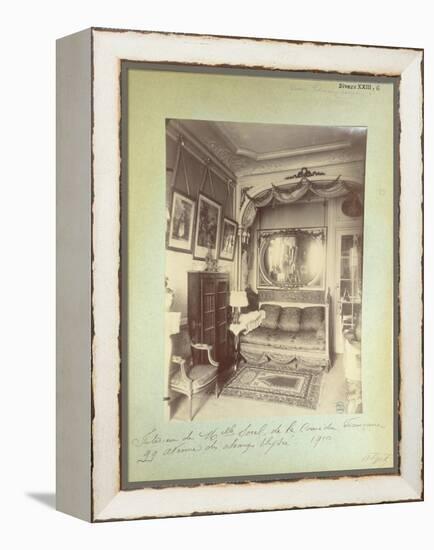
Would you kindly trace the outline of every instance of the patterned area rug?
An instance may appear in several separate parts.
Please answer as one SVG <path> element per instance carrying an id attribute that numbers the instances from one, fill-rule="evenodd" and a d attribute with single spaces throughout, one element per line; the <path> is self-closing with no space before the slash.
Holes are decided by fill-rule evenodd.
<path id="1" fill-rule="evenodd" d="M 312 409 L 317 409 L 319 398 L 323 373 L 322 369 L 311 368 L 302 366 L 263 365 L 259 366 L 243 364 L 227 383 L 223 389 L 220 395 L 234 396 L 262 401 L 275 402 Z"/>

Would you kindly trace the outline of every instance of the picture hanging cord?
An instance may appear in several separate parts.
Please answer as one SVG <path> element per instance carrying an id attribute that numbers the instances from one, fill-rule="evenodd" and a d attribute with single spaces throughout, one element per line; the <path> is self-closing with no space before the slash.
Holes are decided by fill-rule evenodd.
<path id="1" fill-rule="evenodd" d="M 209 183 L 211 190 L 211 195 L 214 199 L 215 198 L 213 181 L 212 178 L 210 167 L 211 159 L 207 158 L 205 165 L 204 176 L 202 180 L 201 184 L 199 188 L 198 194 L 204 190 L 208 179 Z"/>
<path id="2" fill-rule="evenodd" d="M 175 164 L 173 169 L 171 183 L 170 182 L 170 187 L 173 191 L 175 189 L 177 176 L 180 158 L 182 146 L 181 144 L 182 142 L 182 138 L 183 137 L 179 136 L 177 149 L 176 151 L 176 155 Z"/>
<path id="3" fill-rule="evenodd" d="M 190 197 L 190 187 L 188 179 L 187 169 L 186 168 L 184 154 L 183 155 L 184 149 L 184 143 L 182 139 L 181 141 L 181 152 L 180 154 L 182 162 L 184 174 L 185 181 L 186 183 L 187 193 Z"/>
<path id="4" fill-rule="evenodd" d="M 175 163 L 172 175 L 170 187 L 174 191 L 176 185 L 180 162 L 182 166 L 188 196 L 191 196 L 190 191 L 190 187 L 187 168 L 186 166 L 184 153 L 185 145 L 183 136 L 180 134 L 178 141 Z M 208 158 L 203 162 L 205 169 L 201 184 L 199 187 L 198 194 L 204 190 L 208 180 L 211 190 L 211 195 L 215 200 L 214 184 L 212 176 L 212 172 L 210 167 L 212 159 Z M 231 185 L 232 179 L 229 178 L 225 180 L 226 188 L 225 198 L 222 205 L 224 212 L 226 209 L 227 202 L 231 193 L 233 193 L 233 189 Z M 234 213 L 232 207 L 232 216 Z"/>
<path id="5" fill-rule="evenodd" d="M 223 209 L 223 212 L 226 212 L 226 208 L 228 199 L 229 199 L 229 194 L 231 193 L 230 182 L 231 184 L 231 179 L 226 179 L 228 180 L 225 180 L 226 187 L 226 191 L 224 200 L 222 205 Z M 232 210 L 232 216 L 233 214 L 233 208 Z"/>
<path id="6" fill-rule="evenodd" d="M 179 137 L 176 157 L 174 170 L 172 175 L 171 188 L 173 190 L 175 189 L 178 173 L 180 163 L 182 164 L 185 181 L 186 185 L 187 193 L 190 197 L 190 188 L 186 166 L 185 161 L 184 154 L 184 150 L 185 146 L 183 136 L 180 135 Z"/>

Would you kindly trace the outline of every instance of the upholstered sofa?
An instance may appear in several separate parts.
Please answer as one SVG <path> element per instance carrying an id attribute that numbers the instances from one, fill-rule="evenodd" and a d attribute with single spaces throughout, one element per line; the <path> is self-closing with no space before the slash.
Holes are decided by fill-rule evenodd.
<path id="1" fill-rule="evenodd" d="M 300 303 L 263 303 L 259 306 L 265 313 L 265 317 L 259 327 L 252 331 L 240 334 L 240 354 L 245 361 L 256 364 L 274 363 L 281 364 L 296 364 L 300 363 L 318 366 L 330 370 L 330 358 L 329 299 L 327 302 L 322 304 Z"/>

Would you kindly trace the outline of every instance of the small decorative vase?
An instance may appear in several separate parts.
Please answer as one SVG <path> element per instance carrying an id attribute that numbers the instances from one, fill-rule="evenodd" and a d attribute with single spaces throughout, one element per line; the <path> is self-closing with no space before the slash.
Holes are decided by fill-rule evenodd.
<path id="1" fill-rule="evenodd" d="M 360 217 L 363 211 L 363 206 L 356 192 L 351 192 L 348 196 L 342 203 L 341 208 L 343 213 L 347 216 L 353 218 Z"/>
<path id="2" fill-rule="evenodd" d="M 214 271 L 214 260 L 212 255 L 212 251 L 211 247 L 208 247 L 208 249 L 207 253 L 205 257 L 205 271 Z"/>

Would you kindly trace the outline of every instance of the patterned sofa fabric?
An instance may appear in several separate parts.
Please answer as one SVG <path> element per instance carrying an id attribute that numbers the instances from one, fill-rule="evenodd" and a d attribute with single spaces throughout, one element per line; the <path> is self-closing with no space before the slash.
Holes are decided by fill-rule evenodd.
<path id="1" fill-rule="evenodd" d="M 281 310 L 281 308 L 279 305 L 265 304 L 260 309 L 264 310 L 266 315 L 264 319 L 261 324 L 261 327 L 271 329 L 273 330 L 277 328 L 279 318 Z"/>
<path id="2" fill-rule="evenodd" d="M 331 366 L 328 343 L 328 325 L 326 317 L 328 310 L 328 304 L 321 305 L 317 304 L 304 305 L 298 304 L 291 305 L 287 303 L 283 305 L 276 303 L 264 303 L 261 307 L 266 316 L 261 325 L 250 332 L 240 332 L 240 352 L 245 361 L 259 365 L 271 363 L 288 364 L 295 360 L 300 361 L 309 361 L 312 366 L 329 370 Z"/>
<path id="3" fill-rule="evenodd" d="M 269 346 L 277 349 L 294 350 L 321 351 L 325 351 L 325 337 L 317 337 L 317 331 L 313 330 L 308 331 L 302 330 L 298 332 L 291 332 L 278 329 L 273 329 L 267 328 L 262 325 L 248 334 L 242 334 L 240 340 L 241 343 L 261 345 L 262 346 Z"/>
<path id="4" fill-rule="evenodd" d="M 317 306 L 303 308 L 301 313 L 300 324 L 300 329 L 304 331 L 318 331 L 322 327 L 324 320 L 324 308 Z"/>
<path id="5" fill-rule="evenodd" d="M 281 310 L 278 322 L 278 327 L 280 330 L 292 332 L 298 332 L 300 329 L 300 324 L 301 312 L 300 308 L 296 307 L 282 307 Z"/>

